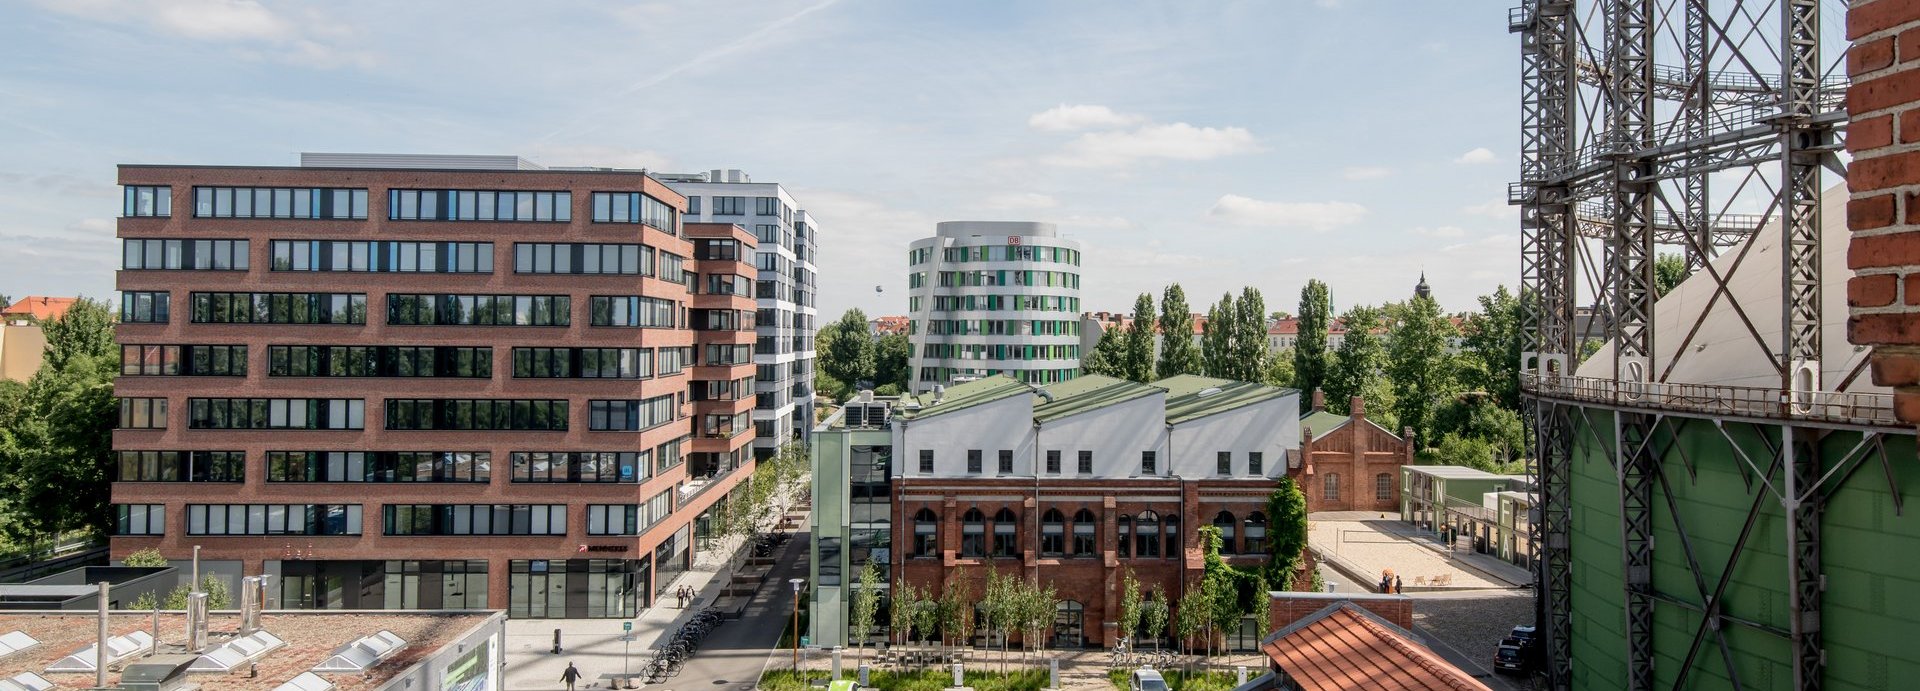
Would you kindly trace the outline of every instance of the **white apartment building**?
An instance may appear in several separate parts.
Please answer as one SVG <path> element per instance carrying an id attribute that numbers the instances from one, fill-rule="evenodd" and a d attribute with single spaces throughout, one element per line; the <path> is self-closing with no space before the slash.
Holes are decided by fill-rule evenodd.
<path id="1" fill-rule="evenodd" d="M 755 456 L 766 459 L 785 441 L 806 438 L 813 426 L 815 336 L 817 332 L 817 227 L 812 217 L 786 189 L 778 183 L 755 183 L 741 170 L 731 169 L 689 174 L 654 174 L 671 188 L 689 198 L 685 222 L 734 223 L 758 236 L 756 299 L 756 406 L 752 414 L 756 427 Z"/>
<path id="2" fill-rule="evenodd" d="M 1030 384 L 1059 383 L 1079 376 L 1080 350 L 1080 245 L 1061 238 L 1053 224 L 1030 222 L 958 221 L 938 223 L 935 236 L 912 242 L 909 253 L 909 305 L 913 390 L 923 392 L 944 385 L 1002 374 Z"/>

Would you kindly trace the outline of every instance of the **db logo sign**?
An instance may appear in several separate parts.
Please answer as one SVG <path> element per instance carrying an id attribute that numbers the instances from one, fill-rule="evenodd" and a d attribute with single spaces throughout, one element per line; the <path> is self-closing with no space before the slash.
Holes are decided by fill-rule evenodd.
<path id="1" fill-rule="evenodd" d="M 1021 244 L 1021 238 L 1017 236 L 1007 236 L 1007 244 L 1013 246 L 1017 246 Z"/>

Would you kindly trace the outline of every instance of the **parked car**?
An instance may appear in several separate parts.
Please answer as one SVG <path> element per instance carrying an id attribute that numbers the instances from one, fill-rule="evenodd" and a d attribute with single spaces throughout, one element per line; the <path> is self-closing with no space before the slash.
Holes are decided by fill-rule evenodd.
<path id="1" fill-rule="evenodd" d="M 1508 638 L 1498 645 L 1493 660 L 1493 668 L 1496 673 L 1513 673 L 1517 674 L 1526 672 L 1525 656 L 1520 645 L 1514 643 L 1515 639 Z"/>
<path id="2" fill-rule="evenodd" d="M 1143 668 L 1133 671 L 1130 677 L 1130 691 L 1168 691 L 1169 688 L 1161 674 L 1155 670 Z"/>

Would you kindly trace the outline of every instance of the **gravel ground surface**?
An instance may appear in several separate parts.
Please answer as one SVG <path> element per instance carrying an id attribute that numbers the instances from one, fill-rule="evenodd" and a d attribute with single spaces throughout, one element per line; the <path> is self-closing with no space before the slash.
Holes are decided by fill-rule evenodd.
<path id="1" fill-rule="evenodd" d="M 1516 625 L 1530 624 L 1533 620 L 1533 601 L 1530 593 L 1523 591 L 1480 591 L 1475 593 L 1415 594 L 1415 625 L 1419 632 L 1430 637 L 1438 651 L 1497 691 L 1518 691 L 1528 688 L 1521 678 L 1492 674 L 1491 658 L 1498 643 Z M 1466 660 L 1453 659 L 1446 647 Z"/>

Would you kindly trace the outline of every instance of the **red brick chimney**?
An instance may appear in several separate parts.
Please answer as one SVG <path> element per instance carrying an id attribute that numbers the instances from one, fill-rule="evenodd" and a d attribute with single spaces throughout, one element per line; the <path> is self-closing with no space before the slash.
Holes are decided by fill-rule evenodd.
<path id="1" fill-rule="evenodd" d="M 1323 390 L 1316 387 L 1311 394 L 1311 406 L 1310 411 L 1315 412 L 1323 411 L 1325 405 L 1324 394 Z"/>
<path id="2" fill-rule="evenodd" d="M 1357 420 L 1365 419 L 1365 406 L 1363 397 L 1357 395 L 1350 398 L 1350 417 Z"/>

